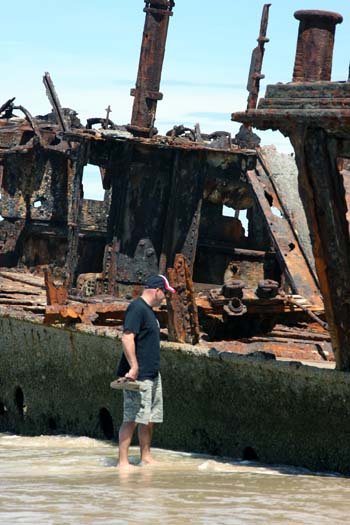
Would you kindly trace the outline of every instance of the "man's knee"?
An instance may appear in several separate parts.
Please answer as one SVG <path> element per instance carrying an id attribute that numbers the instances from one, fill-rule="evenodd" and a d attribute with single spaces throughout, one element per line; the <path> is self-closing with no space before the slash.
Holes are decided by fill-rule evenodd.
<path id="1" fill-rule="evenodd" d="M 119 436 L 127 436 L 132 435 L 137 425 L 138 424 L 133 421 L 125 421 L 127 422 L 123 422 L 119 430 Z"/>

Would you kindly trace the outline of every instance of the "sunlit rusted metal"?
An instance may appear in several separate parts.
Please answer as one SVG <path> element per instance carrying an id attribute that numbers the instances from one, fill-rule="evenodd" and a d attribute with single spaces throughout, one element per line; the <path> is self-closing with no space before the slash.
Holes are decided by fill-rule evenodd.
<path id="1" fill-rule="evenodd" d="M 328 81 L 331 79 L 331 74 L 334 42 L 335 28 L 336 24 L 341 23 L 343 19 L 339 13 L 313 10 L 301 10 L 294 13 L 295 18 L 300 21 L 294 69 L 293 78 L 293 82 L 319 81 L 323 80 Z"/>
<path id="2" fill-rule="evenodd" d="M 56 285 L 53 280 L 52 273 L 48 268 L 45 268 L 44 271 L 45 289 L 46 287 L 47 305 L 65 305 L 68 301 L 68 291 L 66 287 L 62 285 Z"/>
<path id="3" fill-rule="evenodd" d="M 174 0 L 145 0 L 146 7 L 144 9 L 146 16 L 143 35 L 137 80 L 135 88 L 131 90 L 131 95 L 135 97 L 133 106 L 131 123 L 128 129 L 138 136 L 151 136 L 156 133 L 154 126 L 157 105 L 157 101 L 162 99 L 163 95 L 159 90 L 169 22 L 169 17 L 173 15 L 172 10 L 175 4 Z"/>
<path id="4" fill-rule="evenodd" d="M 254 49 L 252 53 L 250 69 L 248 79 L 247 89 L 249 93 L 247 104 L 247 109 L 252 109 L 256 108 L 260 86 L 260 81 L 265 76 L 261 73 L 263 60 L 265 43 L 269 42 L 269 40 L 266 36 L 268 21 L 270 4 L 265 4 L 263 7 L 259 36 L 257 40 L 259 45 Z"/>
<path id="5" fill-rule="evenodd" d="M 177 254 L 175 258 L 174 267 L 168 269 L 168 275 L 170 284 L 176 289 L 176 293 L 171 295 L 168 300 L 168 322 L 169 340 L 192 344 L 197 344 L 199 340 L 199 327 L 198 314 L 193 284 L 189 267 L 183 254 Z"/>

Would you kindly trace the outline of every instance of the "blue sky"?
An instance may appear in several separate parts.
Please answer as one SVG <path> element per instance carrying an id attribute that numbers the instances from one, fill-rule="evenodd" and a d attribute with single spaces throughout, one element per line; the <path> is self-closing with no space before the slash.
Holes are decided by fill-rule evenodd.
<path id="1" fill-rule="evenodd" d="M 105 108 L 110 104 L 112 108 L 111 118 L 118 124 L 129 123 L 133 99 L 128 93 L 135 84 L 144 19 L 144 0 L 40 0 L 17 0 L 15 14 L 13 5 L 7 2 L 2 5 L 1 56 L 1 103 L 13 96 L 34 115 L 50 112 L 50 108 L 42 81 L 43 72 L 49 71 L 54 82 L 62 104 L 77 110 L 83 122 L 90 116 L 105 116 Z M 250 0 L 243 2 L 232 0 L 177 0 L 170 22 L 161 88 L 165 98 L 158 103 L 156 126 L 163 133 L 180 122 L 192 127 L 198 121 L 203 132 L 226 129 L 235 135 L 238 125 L 230 121 L 231 112 L 245 109 L 247 96 L 246 85 L 252 49 L 256 46 L 263 0 Z M 261 96 L 265 90 L 266 83 L 289 82 L 292 77 L 298 26 L 293 14 L 297 9 L 319 9 L 340 12 L 344 18 L 343 24 L 337 25 L 332 80 L 347 80 L 349 62 L 350 6 L 348 0 L 272 0 L 268 33 L 270 40 L 266 47 L 263 71 L 266 77 L 261 84 Z M 277 132 L 260 133 L 265 144 L 275 143 L 281 151 L 290 151 L 290 146 Z"/>

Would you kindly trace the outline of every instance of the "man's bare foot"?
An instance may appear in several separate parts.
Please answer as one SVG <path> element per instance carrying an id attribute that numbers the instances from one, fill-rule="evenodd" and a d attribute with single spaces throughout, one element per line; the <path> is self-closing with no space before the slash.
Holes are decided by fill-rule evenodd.
<path id="1" fill-rule="evenodd" d="M 116 467 L 123 471 L 133 471 L 138 469 L 138 466 L 130 463 L 118 463 Z"/>
<path id="2" fill-rule="evenodd" d="M 146 456 L 148 457 L 144 457 L 141 459 L 140 466 L 155 465 L 159 464 L 159 462 L 153 459 L 152 456 Z"/>

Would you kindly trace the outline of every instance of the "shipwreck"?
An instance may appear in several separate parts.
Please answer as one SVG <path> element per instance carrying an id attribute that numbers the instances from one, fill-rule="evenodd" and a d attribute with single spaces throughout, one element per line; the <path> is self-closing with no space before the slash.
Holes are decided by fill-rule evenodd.
<path id="1" fill-rule="evenodd" d="M 159 445 L 346 471 L 350 451 L 330 450 L 326 458 L 322 455 L 341 423 L 335 416 L 321 432 L 315 417 L 329 403 L 333 403 L 331 383 L 341 393 L 348 388 L 348 377 L 336 378 L 337 372 L 324 370 L 328 392 L 319 399 L 320 370 L 304 371 L 303 361 L 348 371 L 348 262 L 350 250 L 346 187 L 347 183 L 349 82 L 332 82 L 330 78 L 335 25 L 342 21 L 339 14 L 317 11 L 296 12 L 300 25 L 293 82 L 268 87 L 265 98 L 258 100 L 270 4 L 264 5 L 257 45 L 253 52 L 247 88 L 249 93 L 246 110 L 231 117 L 243 124 L 235 137 L 226 131 L 202 132 L 199 123 L 190 128 L 177 123 L 164 137 L 155 128 L 157 104 L 162 98 L 160 84 L 168 27 L 175 6 L 173 0 L 145 0 L 145 21 L 136 86 L 131 91 L 134 101 L 130 124 L 122 125 L 112 122 L 108 105 L 105 116 L 89 118 L 84 126 L 73 109 L 63 108 L 48 72 L 43 79 L 52 110 L 48 115 L 34 116 L 12 97 L 0 107 L 0 318 L 1 329 L 0 430 L 76 432 L 113 438 L 115 434 L 111 392 L 107 393 L 109 375 L 113 374 L 113 347 L 119 348 L 124 313 L 131 299 L 138 295 L 147 276 L 165 272 L 178 293 L 158 313 L 164 344 L 165 390 L 172 408 L 169 426 L 159 438 Z M 292 140 L 296 158 L 281 156 L 272 148 L 262 148 L 253 127 L 279 129 Z M 87 164 L 99 167 L 105 200 L 84 199 L 83 173 Z M 193 387 L 182 422 L 189 432 L 176 431 L 184 393 L 179 394 L 179 382 L 188 378 Z M 304 424 L 308 439 L 297 449 L 291 443 Z M 222 412 L 216 427 L 208 429 L 208 419 Z M 198 357 L 200 378 L 193 376 L 193 363 Z M 183 358 L 182 379 L 173 379 Z M 193 422 L 200 407 L 206 407 L 199 422 Z M 232 384 L 246 383 L 236 394 Z M 225 435 L 232 410 L 234 421 Z M 212 383 L 217 374 L 221 379 L 218 386 Z M 294 406 L 288 414 L 284 412 L 289 403 Z M 281 409 L 280 396 L 287 403 Z M 297 191 L 297 176 L 302 204 Z"/>
<path id="2" fill-rule="evenodd" d="M 159 315 L 170 341 L 196 344 L 203 340 L 235 340 L 265 336 L 277 325 L 275 340 L 295 337 L 300 341 L 296 352 L 319 359 L 332 358 L 326 323 L 317 317 L 324 309 L 303 219 L 301 207 L 289 211 L 286 188 L 279 189 L 268 162 L 250 125 L 243 126 L 234 139 L 227 131 L 202 134 L 198 123 L 191 129 L 177 124 L 164 136 L 157 135 L 155 124 L 157 102 L 163 98 L 159 90 L 169 20 L 173 13 L 174 2 L 146 2 L 146 15 L 136 87 L 130 91 L 134 99 L 131 123 L 125 126 L 117 125 L 110 120 L 110 106 L 105 118 L 90 118 L 83 127 L 75 111 L 62 108 L 49 74 L 44 75 L 44 84 L 53 109 L 49 115 L 34 117 L 11 98 L 0 108 L 1 183 L 0 266 L 18 270 L 18 282 L 25 283 L 25 271 L 39 276 L 45 273 L 48 305 L 45 309 L 45 323 L 58 322 L 101 323 L 121 320 L 128 301 L 137 294 L 148 275 L 165 272 L 179 292 L 169 305 L 169 316 L 160 310 Z M 257 47 L 254 51 L 248 86 L 248 111 L 257 103 L 268 17 L 268 4 L 264 9 Z M 104 201 L 84 199 L 83 172 L 87 164 L 98 166 L 105 195 Z M 30 289 L 15 290 L 7 282 L 15 276 L 4 270 L 1 303 L 19 305 L 24 293 L 27 304 L 30 300 Z M 23 118 L 13 117 L 17 112 L 23 112 Z M 231 209 L 231 217 L 222 212 Z M 60 286 L 55 287 L 52 276 Z"/>

